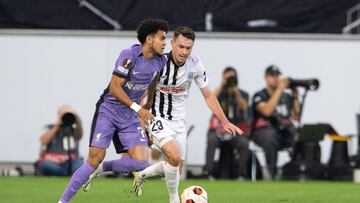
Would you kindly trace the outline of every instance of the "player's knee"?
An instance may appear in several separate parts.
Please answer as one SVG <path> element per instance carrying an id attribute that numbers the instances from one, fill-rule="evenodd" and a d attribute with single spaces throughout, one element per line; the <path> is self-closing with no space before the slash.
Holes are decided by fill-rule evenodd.
<path id="1" fill-rule="evenodd" d="M 104 152 L 100 151 L 93 151 L 91 149 L 87 158 L 86 162 L 94 168 L 97 168 L 102 161 L 103 161 L 105 154 Z"/>
<path id="2" fill-rule="evenodd" d="M 175 152 L 171 154 L 168 158 L 168 163 L 173 166 L 179 166 L 181 161 L 181 157 L 179 152 Z"/>
<path id="3" fill-rule="evenodd" d="M 90 158 L 90 155 L 87 159 L 87 163 L 93 167 L 93 168 L 97 168 L 103 160 L 102 158 L 95 156 L 91 156 Z"/>

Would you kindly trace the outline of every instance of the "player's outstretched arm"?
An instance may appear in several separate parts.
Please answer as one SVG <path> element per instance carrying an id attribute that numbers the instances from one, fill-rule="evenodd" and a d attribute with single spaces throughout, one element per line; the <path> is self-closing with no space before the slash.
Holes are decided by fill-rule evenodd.
<path id="1" fill-rule="evenodd" d="M 143 108 L 142 108 L 137 104 L 131 100 L 125 92 L 122 87 L 123 87 L 126 81 L 126 79 L 115 75 L 112 75 L 112 78 L 110 84 L 110 94 L 115 97 L 118 101 L 133 109 L 133 110 L 137 112 L 138 116 L 142 119 L 151 121 L 155 119 L 154 118 L 152 114 L 147 110 Z M 134 105 L 135 107 L 135 108 L 133 107 Z"/>
<path id="2" fill-rule="evenodd" d="M 243 133 L 240 129 L 228 121 L 217 99 L 214 94 L 207 85 L 206 87 L 200 89 L 203 96 L 207 105 L 210 109 L 220 121 L 223 126 L 224 130 L 228 131 L 227 132 L 232 134 L 235 135 L 237 134 L 242 135 Z"/>

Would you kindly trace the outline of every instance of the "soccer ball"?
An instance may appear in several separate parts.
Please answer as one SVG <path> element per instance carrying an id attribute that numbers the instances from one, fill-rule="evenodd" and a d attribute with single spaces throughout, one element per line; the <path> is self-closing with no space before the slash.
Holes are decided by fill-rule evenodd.
<path id="1" fill-rule="evenodd" d="M 186 188 L 181 195 L 181 203 L 206 203 L 208 202 L 208 198 L 207 193 L 202 187 L 198 186 L 191 186 L 187 188 Z"/>

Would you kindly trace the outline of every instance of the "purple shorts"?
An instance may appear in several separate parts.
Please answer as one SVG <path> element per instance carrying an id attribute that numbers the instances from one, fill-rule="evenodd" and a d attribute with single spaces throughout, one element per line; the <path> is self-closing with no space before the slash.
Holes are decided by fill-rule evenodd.
<path id="1" fill-rule="evenodd" d="M 89 146 L 93 147 L 104 148 L 104 149 L 109 147 L 110 143 L 113 139 L 119 141 L 123 152 L 131 148 L 137 146 L 147 146 L 147 137 L 144 132 L 140 125 L 139 119 L 134 111 L 129 108 L 122 105 L 109 103 L 102 103 L 96 110 L 92 123 L 91 133 L 90 138 L 90 142 Z"/>

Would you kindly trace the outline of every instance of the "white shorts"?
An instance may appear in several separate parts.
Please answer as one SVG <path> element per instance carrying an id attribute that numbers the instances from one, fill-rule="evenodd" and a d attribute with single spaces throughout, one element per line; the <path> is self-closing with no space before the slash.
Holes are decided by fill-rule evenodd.
<path id="1" fill-rule="evenodd" d="M 155 121 L 150 124 L 151 125 L 146 125 L 146 128 L 149 133 L 150 138 L 153 142 L 154 144 L 160 148 L 161 148 L 168 142 L 172 140 L 175 140 L 179 150 L 181 154 L 181 159 L 185 161 L 186 145 L 187 132 L 186 129 L 186 123 L 185 119 L 177 120 L 168 120 L 161 117 L 155 117 Z"/>

